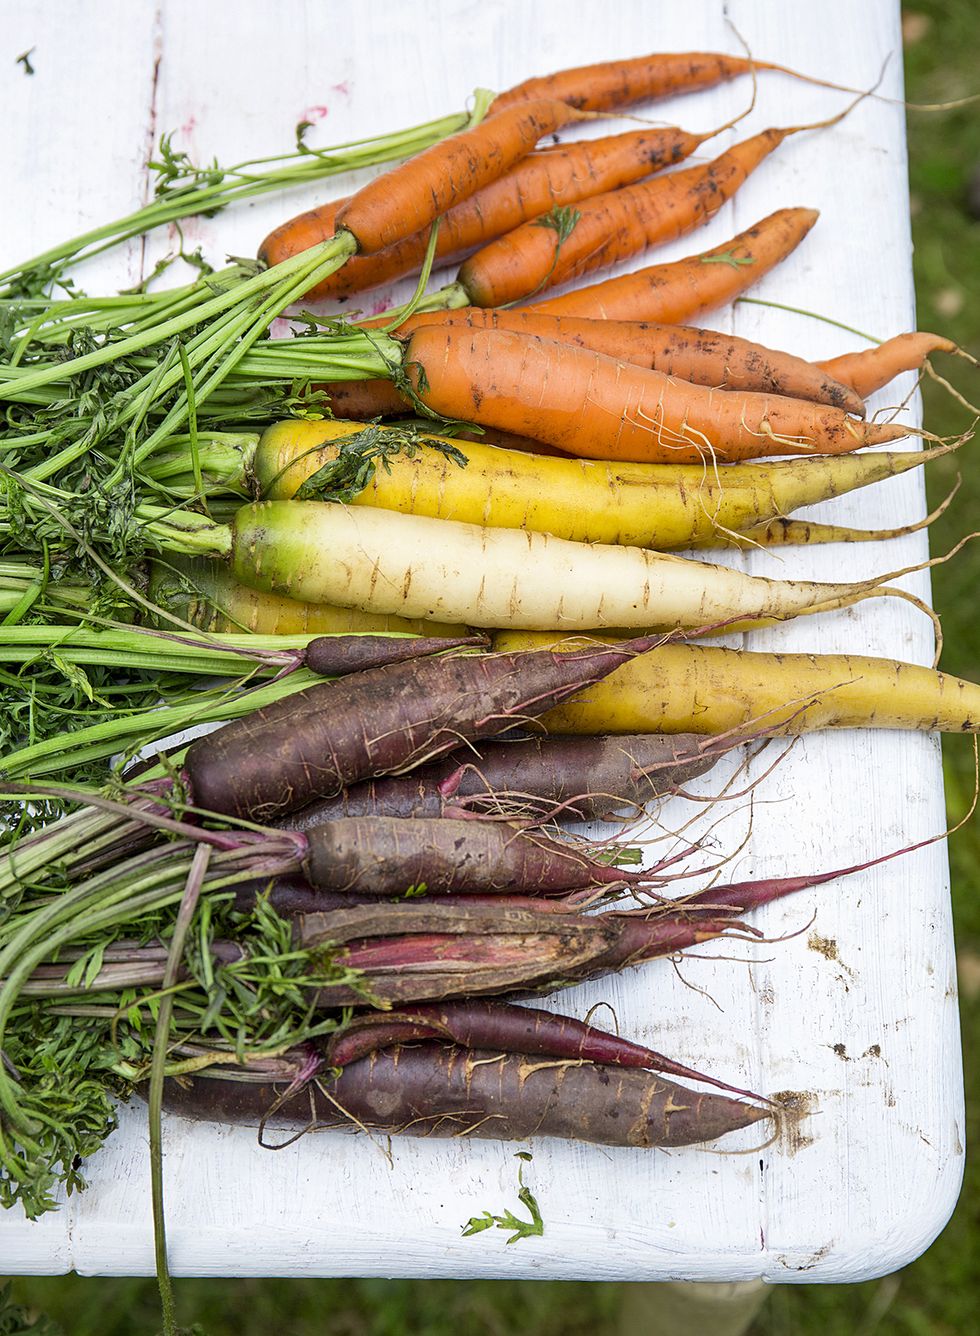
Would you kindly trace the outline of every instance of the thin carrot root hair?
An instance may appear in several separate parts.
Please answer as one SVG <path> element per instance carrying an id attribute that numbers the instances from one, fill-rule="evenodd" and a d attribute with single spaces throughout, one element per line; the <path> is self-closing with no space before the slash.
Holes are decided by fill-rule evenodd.
<path id="1" fill-rule="evenodd" d="M 871 87 L 865 91 L 855 90 L 841 90 L 856 92 L 854 100 L 841 111 L 832 116 L 813 123 L 798 125 L 783 129 L 782 133 L 786 136 L 803 131 L 829 128 L 839 123 L 845 118 L 863 101 L 875 95 L 883 80 L 891 57 L 890 52 L 884 60 L 877 79 Z M 779 67 L 768 67 L 775 69 Z"/>
<path id="2" fill-rule="evenodd" d="M 809 930 L 814 924 L 817 914 L 815 909 L 802 926 L 774 936 L 768 936 L 750 924 L 735 922 L 732 926 L 740 931 L 721 934 L 721 940 L 730 941 L 743 941 L 751 945 L 775 945 L 796 939 Z M 706 959 L 711 958 L 698 955 L 686 957 L 690 959 Z M 753 959 L 745 963 L 755 963 Z M 728 959 L 726 956 L 719 959 Z"/>
<path id="3" fill-rule="evenodd" d="M 751 114 L 755 107 L 758 93 L 758 77 L 755 69 L 750 70 L 751 88 L 751 95 L 749 103 L 745 109 L 710 133 L 706 138 L 711 139 L 734 127 Z"/>
<path id="4" fill-rule="evenodd" d="M 980 536 L 980 531 L 973 531 L 962 538 L 945 554 L 930 558 L 917 564 L 892 573 L 888 578 L 897 578 L 943 565 L 954 557 L 970 542 Z M 903 596 L 931 618 L 936 629 L 937 639 L 937 649 L 933 664 L 934 669 L 938 662 L 942 647 L 942 633 L 938 615 L 926 604 L 905 591 L 894 590 L 889 586 L 889 593 Z M 860 601 L 864 594 L 855 597 L 855 602 Z"/>
<path id="5" fill-rule="evenodd" d="M 740 813 L 741 808 L 720 813 L 706 830 L 692 843 L 687 842 L 686 831 L 701 818 L 699 813 L 694 814 L 674 830 L 657 821 L 662 833 L 645 842 L 650 845 L 669 839 L 685 843 L 677 852 L 661 860 L 652 871 L 663 870 L 705 851 L 708 843 L 722 824 Z M 703 866 L 675 872 L 659 879 L 664 884 L 706 874 L 716 876 L 745 850 L 752 836 L 754 805 L 758 797 L 749 790 L 748 812 L 749 818 L 745 833 L 736 848 L 709 866 Z M 656 902 L 655 907 L 649 906 L 640 911 L 626 911 L 645 917 L 657 912 L 676 912 L 678 905 L 683 905 L 684 898 L 666 898 L 651 892 L 648 886 L 639 884 L 629 887 L 629 895 L 640 901 L 651 899 Z M 644 843 L 633 829 L 628 836 L 632 843 Z M 768 769 L 759 782 L 768 776 Z M 735 775 L 727 784 L 734 783 Z M 745 762 L 736 774 L 744 768 Z"/>
<path id="6" fill-rule="evenodd" d="M 790 739 L 777 756 L 760 775 L 753 779 L 741 789 L 733 792 L 728 791 L 731 784 L 744 773 L 748 771 L 750 763 L 761 753 L 765 744 L 761 742 L 756 749 L 749 752 L 731 777 L 717 794 L 704 796 L 693 794 L 685 790 L 680 790 L 675 794 L 686 801 L 709 804 L 733 801 L 748 797 L 753 797 L 755 789 L 771 775 L 783 762 L 799 741 L 798 736 Z"/>
<path id="7" fill-rule="evenodd" d="M 959 345 L 954 345 L 947 350 L 951 355 L 955 355 L 966 359 L 973 367 L 980 367 L 980 361 L 970 353 Z"/>
<path id="8" fill-rule="evenodd" d="M 719 863 L 714 869 L 708 869 L 711 873 L 706 885 L 699 891 L 693 891 L 673 899 L 670 903 L 671 913 L 684 912 L 685 908 L 696 897 L 699 904 L 709 911 L 713 909 L 720 912 L 726 908 L 725 906 L 714 906 L 703 901 L 703 896 L 718 882 L 726 865 L 732 864 L 747 847 L 752 835 L 754 824 L 754 802 L 750 801 L 749 808 L 749 818 L 744 837 L 738 847 L 732 851 L 728 858 Z"/>
<path id="9" fill-rule="evenodd" d="M 324 1085 L 318 1077 L 315 1082 L 317 1088 L 327 1101 L 331 1104 L 355 1127 L 372 1142 L 386 1160 L 390 1167 L 394 1168 L 394 1160 L 390 1144 L 390 1137 L 380 1138 L 358 1118 L 345 1107 Z M 317 1130 L 315 1122 L 312 1127 L 307 1127 L 304 1131 Z M 313 1104 L 313 1098 L 311 1093 L 311 1107 Z"/>
<path id="10" fill-rule="evenodd" d="M 975 419 L 980 417 L 980 409 L 971 403 L 947 380 L 936 372 L 930 361 L 927 358 L 923 364 L 923 369 L 927 375 L 948 392 L 956 402 L 975 415 Z M 964 350 L 957 347 L 954 351 L 965 358 L 974 366 L 980 365 L 977 360 Z M 972 426 L 976 428 L 976 420 Z"/>
<path id="11" fill-rule="evenodd" d="M 980 101 L 980 93 L 940 103 L 915 103 L 881 94 L 876 91 L 881 82 L 890 59 L 890 53 L 886 58 L 880 75 L 872 90 L 863 92 L 859 89 L 803 73 L 792 68 L 778 63 L 758 61 L 753 57 L 747 43 L 730 19 L 726 17 L 726 23 L 746 51 L 747 58 L 756 68 L 783 74 L 814 86 L 845 93 L 859 94 L 863 97 L 870 97 L 890 105 L 901 106 L 907 111 L 926 112 L 953 110 Z"/>
<path id="12" fill-rule="evenodd" d="M 869 538 L 879 541 L 885 541 L 908 536 L 926 529 L 946 512 L 951 505 L 962 485 L 962 474 L 957 474 L 956 480 L 946 497 L 930 512 L 920 520 L 890 529 L 873 530 L 866 531 Z"/>
<path id="13" fill-rule="evenodd" d="M 777 1098 L 757 1095 L 758 1100 L 766 1104 L 774 1124 L 774 1130 L 765 1140 L 750 1147 L 740 1150 L 728 1150 L 707 1145 L 700 1148 L 707 1154 L 722 1156 L 756 1156 L 773 1146 L 782 1138 L 787 1117 L 787 1111 Z"/>
<path id="14" fill-rule="evenodd" d="M 807 609 L 803 615 L 834 611 L 853 606 L 868 598 L 884 596 L 897 598 L 910 604 L 928 618 L 933 626 L 936 642 L 936 647 L 931 667 L 935 669 L 941 656 L 944 642 L 941 620 L 938 613 L 920 597 L 894 586 L 888 585 L 879 587 L 840 599 L 828 601 Z M 925 568 L 934 563 L 929 562 L 922 566 L 909 568 L 909 571 L 894 573 L 900 575 Z M 948 558 L 932 559 L 935 563 L 939 564 Z"/>
<path id="15" fill-rule="evenodd" d="M 907 111 L 922 112 L 938 112 L 957 109 L 980 102 L 980 92 L 944 102 L 934 103 L 916 103 L 874 92 L 866 93 L 862 95 L 891 105 L 901 107 Z M 817 86 L 848 93 L 860 93 L 858 89 L 802 74 L 779 64 L 760 64 L 760 67 L 775 72 L 780 72 Z"/>
<path id="16" fill-rule="evenodd" d="M 264 1149 L 274 1150 L 286 1149 L 308 1133 L 315 1130 L 317 1125 L 313 1084 L 318 1073 L 323 1066 L 323 1060 L 317 1055 L 316 1065 L 311 1064 L 296 1075 L 289 1085 L 263 1114 L 258 1126 L 257 1135 L 258 1144 Z M 308 1091 L 310 1110 L 310 1121 L 284 1141 L 276 1143 L 266 1142 L 265 1137 L 266 1124 L 292 1096 L 304 1089 Z"/>
<path id="17" fill-rule="evenodd" d="M 673 873 L 671 877 L 663 879 L 664 883 L 684 880 L 708 874 L 710 886 L 716 878 L 721 876 L 724 869 L 741 855 L 747 847 L 752 836 L 754 805 L 751 797 L 748 804 L 749 818 L 745 832 L 739 843 L 732 851 L 708 866 L 695 867 Z M 623 911 L 638 917 L 648 918 L 660 914 L 675 913 L 688 897 L 666 897 L 651 895 L 647 887 L 640 885 L 630 889 L 634 899 L 640 901 L 655 900 L 655 905 L 644 904 L 641 910 Z M 719 815 L 695 843 L 682 850 L 664 865 L 683 861 L 700 852 L 706 852 L 704 847 L 726 820 L 738 814 L 742 808 Z M 673 837 L 679 840 L 683 834 L 699 817 L 696 813 L 675 832 L 665 830 L 661 838 Z"/>
<path id="18" fill-rule="evenodd" d="M 846 868 L 835 869 L 821 876 L 814 883 L 814 887 L 838 878 L 885 864 L 895 859 L 921 850 L 948 839 L 971 821 L 980 801 L 980 737 L 975 734 L 972 739 L 974 755 L 974 788 L 968 811 L 956 822 L 942 831 L 911 844 Z M 741 912 L 730 904 L 720 904 L 715 908 L 731 912 Z M 704 908 L 711 909 L 710 903 L 702 903 Z"/>
<path id="19" fill-rule="evenodd" d="M 924 376 L 924 369 L 920 369 L 916 375 L 915 383 L 900 403 L 894 407 L 875 410 L 869 421 L 874 422 L 882 421 L 888 425 L 895 423 L 903 412 L 908 408 L 914 396 L 921 386 Z"/>

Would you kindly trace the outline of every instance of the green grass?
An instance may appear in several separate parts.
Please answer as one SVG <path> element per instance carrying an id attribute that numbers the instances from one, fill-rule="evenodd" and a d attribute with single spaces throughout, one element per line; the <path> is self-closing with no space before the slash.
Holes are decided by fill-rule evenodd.
<path id="1" fill-rule="evenodd" d="M 619 1295 L 617 1286 L 538 1282 L 200 1280 L 177 1282 L 178 1307 L 185 1321 L 199 1323 L 209 1336 L 263 1336 L 276 1329 L 298 1336 L 397 1336 L 404 1331 L 434 1336 L 504 1336 L 519 1332 L 543 1336 L 602 1336 L 613 1331 Z M 894 1336 L 957 1336 L 974 1328 L 980 1299 L 980 1156 L 970 1155 L 961 1201 L 948 1228 L 924 1256 L 893 1278 L 859 1285 L 776 1288 L 751 1330 L 753 1336 L 868 1336 L 877 1331 Z M 909 139 L 919 328 L 941 331 L 980 358 L 980 223 L 967 216 L 966 201 L 971 172 L 980 169 L 980 111 L 972 107 L 943 114 L 910 114 Z M 11 1293 L 17 1304 L 48 1314 L 70 1336 L 139 1336 L 159 1329 L 159 1307 L 154 1281 L 68 1277 L 15 1279 Z M 980 12 L 974 0 L 919 0 L 905 9 L 930 20 L 925 33 L 905 50 L 909 97 L 916 101 L 945 101 L 977 90 Z M 945 669 L 976 680 L 980 677 L 980 624 L 976 615 L 980 573 L 980 541 L 934 573 L 935 600 L 946 629 Z M 976 892 L 980 859 L 980 826 L 976 820 L 950 842 L 957 948 L 966 961 L 980 960 L 980 897 Z M 959 467 L 965 471 L 962 489 L 950 513 L 934 526 L 933 551 L 945 551 L 965 532 L 980 527 L 980 476 L 973 445 L 958 460 L 940 461 L 931 476 L 933 504 L 945 495 Z M 968 1060 L 980 1050 L 980 995 L 962 993 L 963 1047 L 967 1056 L 967 1145 L 980 1139 L 980 1064 Z M 945 751 L 951 817 L 962 814 L 972 793 L 973 759 L 966 739 L 951 739 Z M 924 384 L 927 425 L 938 434 L 959 433 L 969 422 L 969 414 L 933 383 Z M 964 361 L 944 357 L 938 367 L 972 403 L 980 397 L 980 375 Z M 7 1318 L 0 1301 L 0 1336 L 30 1330 L 20 1319 Z"/>

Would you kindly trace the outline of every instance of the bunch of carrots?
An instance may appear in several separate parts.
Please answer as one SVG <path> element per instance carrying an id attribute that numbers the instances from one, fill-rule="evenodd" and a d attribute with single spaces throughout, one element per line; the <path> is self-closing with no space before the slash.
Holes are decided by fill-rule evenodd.
<path id="1" fill-rule="evenodd" d="M 780 67 L 721 55 L 648 57 L 531 80 L 493 99 L 484 116 L 358 191 L 279 226 L 258 250 L 265 270 L 187 288 L 136 309 L 121 300 L 106 334 L 85 347 L 77 334 L 101 316 L 82 297 L 18 312 L 18 350 L 0 370 L 15 454 L 3 471 L 18 505 L 4 521 L 9 599 L 0 633 L 0 662 L 28 665 L 54 644 L 71 669 L 152 670 L 241 681 L 76 731 L 68 746 L 21 738 L 0 762 L 5 794 L 19 802 L 73 804 L 70 815 L 10 835 L 0 874 L 0 1198 L 38 1214 L 112 1126 L 111 1091 L 145 1091 L 157 1155 L 162 1105 L 197 1117 L 509 1139 L 545 1134 L 628 1146 L 688 1145 L 781 1117 L 773 1101 L 586 1023 L 517 1004 L 524 996 L 627 968 L 715 937 L 756 933 L 741 917 L 759 905 L 870 865 L 728 885 L 665 901 L 678 859 L 639 870 L 626 850 L 572 836 L 564 824 L 638 814 L 744 742 L 837 726 L 980 731 L 980 686 L 908 664 L 857 657 L 756 654 L 701 643 L 713 636 L 907 593 L 891 583 L 903 569 L 858 582 L 775 581 L 669 554 L 680 549 L 882 540 L 921 526 L 877 531 L 793 519 L 794 510 L 906 472 L 958 447 L 855 453 L 911 434 L 867 419 L 865 398 L 936 351 L 959 352 L 941 336 L 916 332 L 822 364 L 684 323 L 733 300 L 803 242 L 817 214 L 786 207 L 713 250 L 550 297 L 547 292 L 703 225 L 788 136 L 839 121 L 766 130 L 702 164 L 665 174 L 711 138 L 669 127 L 538 149 L 561 128 L 654 98 Z M 267 327 L 289 301 L 348 298 L 418 270 L 419 288 L 408 306 L 368 321 L 332 321 L 303 339 L 271 341 Z M 29 1041 L 76 1017 L 101 1037 L 95 1089 L 72 1086 L 85 1120 L 51 1113 L 54 1068 L 32 1070 Z M 121 559 L 111 516 L 74 524 L 79 461 L 95 460 L 126 486 L 141 550 Z M 66 385 L 126 366 L 122 395 L 35 456 L 41 417 Z M 86 790 L 54 782 L 60 766 L 103 762 L 121 747 L 145 759 Z M 425 295 L 435 259 L 462 261 L 454 283 Z M 205 740 L 165 742 L 178 726 L 222 722 Z M 91 620 L 92 595 L 110 585 L 114 615 Z M 287 416 L 300 379 L 306 416 Z"/>

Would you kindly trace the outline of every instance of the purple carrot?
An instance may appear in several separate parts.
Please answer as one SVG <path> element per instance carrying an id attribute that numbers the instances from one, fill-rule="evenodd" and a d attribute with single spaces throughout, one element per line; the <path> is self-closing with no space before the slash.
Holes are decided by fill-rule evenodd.
<path id="1" fill-rule="evenodd" d="M 604 677 L 636 655 L 663 644 L 669 637 L 647 636 L 613 645 L 595 644 L 569 652 L 544 650 L 482 655 L 447 654 L 385 666 L 307 688 L 230 723 L 189 745 L 182 776 L 190 806 L 222 814 L 268 821 L 371 776 L 406 770 L 452 750 L 467 740 L 498 735 L 557 704 Z"/>
<path id="2" fill-rule="evenodd" d="M 872 867 L 936 842 L 941 835 L 848 867 L 802 877 L 773 878 L 713 887 L 677 903 L 677 907 L 584 914 L 576 912 L 581 893 L 553 901 L 517 896 L 476 896 L 445 902 L 362 903 L 324 911 L 322 905 L 336 901 L 300 886 L 296 891 L 298 905 L 317 904 L 317 910 L 294 914 L 294 939 L 300 948 L 321 948 L 345 967 L 363 971 L 358 987 L 328 983 L 317 988 L 317 1003 L 324 1007 L 390 1004 L 397 1007 L 454 998 L 536 993 L 610 973 L 734 932 L 753 933 L 736 915 L 790 894 Z M 133 967 L 133 983 L 152 984 L 164 967 L 158 950 L 126 945 L 124 959 L 106 964 L 113 986 L 124 986 L 120 971 L 125 963 Z M 99 983 L 67 986 L 70 963 L 33 973 L 23 991 L 39 996 L 85 991 Z M 211 945 L 216 960 L 242 959 L 243 946 L 218 940 Z M 244 899 L 269 886 L 268 879 L 243 885 Z"/>
<path id="3" fill-rule="evenodd" d="M 634 809 L 682 787 L 714 765 L 728 744 L 692 735 L 639 735 L 590 738 L 545 736 L 484 742 L 452 752 L 442 760 L 418 767 L 405 775 L 389 776 L 352 785 L 333 797 L 322 799 L 286 818 L 282 824 L 297 830 L 337 818 L 376 815 L 406 817 L 460 815 L 465 811 L 507 813 L 525 820 L 547 820 L 556 814 L 566 820 L 601 820 L 626 807 Z"/>
<path id="4" fill-rule="evenodd" d="M 539 991 L 609 972 L 663 951 L 643 949 L 666 942 L 668 952 L 680 949 L 674 937 L 657 924 L 625 916 L 543 912 L 513 905 L 472 908 L 465 902 L 380 903 L 298 915 L 293 922 L 297 947 L 314 951 L 314 973 L 331 963 L 362 972 L 357 985 L 323 984 L 316 988 L 315 1001 L 320 1007 L 403 1004 L 448 998 Z M 163 978 L 165 963 L 158 948 L 133 946 L 96 976 L 101 984 L 151 986 Z M 39 967 L 23 987 L 32 995 L 89 991 L 92 985 L 83 980 L 69 987 L 70 963 Z M 241 945 L 220 939 L 210 946 L 215 959 L 239 961 L 248 955 Z M 700 940 L 689 917 L 677 929 L 692 940 Z M 726 917 L 719 932 L 732 925 Z"/>
<path id="5" fill-rule="evenodd" d="M 471 1000 L 438 1004 L 418 1004 L 395 1012 L 359 1014 L 327 1045 L 326 1062 L 340 1068 L 375 1051 L 413 1040 L 441 1040 L 468 1049 L 496 1049 L 531 1056 L 554 1057 L 574 1061 L 589 1061 L 612 1066 L 652 1070 L 683 1079 L 703 1082 L 737 1095 L 761 1101 L 762 1097 L 684 1066 L 657 1052 L 578 1020 L 541 1009 L 529 1009 L 498 1001 Z"/>
<path id="6" fill-rule="evenodd" d="M 549 912 L 511 905 L 472 907 L 463 898 L 454 902 L 403 902 L 300 915 L 295 919 L 295 937 L 299 947 L 330 947 L 343 966 L 363 971 L 362 987 L 330 983 L 317 989 L 318 1005 L 328 1007 L 363 1004 L 394 1005 L 455 998 L 534 993 L 614 972 L 649 959 L 670 954 L 745 926 L 723 912 L 721 917 L 662 914 L 654 918 L 628 913 L 591 915 Z"/>
<path id="7" fill-rule="evenodd" d="M 165 1107 L 184 1116 L 262 1126 L 267 1122 L 301 1128 L 353 1127 L 386 1133 L 438 1137 L 461 1136 L 522 1141 L 543 1135 L 612 1146 L 671 1147 L 706 1142 L 772 1117 L 772 1110 L 716 1094 L 696 1093 L 653 1074 L 592 1063 L 550 1061 L 490 1051 L 426 1045 L 382 1051 L 349 1064 L 335 1080 L 321 1076 L 305 1088 L 287 1097 L 285 1086 L 204 1076 L 165 1085 Z"/>
<path id="8" fill-rule="evenodd" d="M 842 877 L 858 873 L 928 847 L 945 838 L 952 832 L 945 831 L 914 843 L 858 863 L 822 872 L 791 877 L 752 879 L 736 883 L 713 885 L 699 892 L 677 899 L 672 908 L 680 913 L 692 910 L 696 912 L 715 911 L 720 915 L 727 911 L 738 914 L 775 901 L 800 890 L 812 888 Z M 963 822 L 972 815 L 972 806 Z"/>
<path id="9" fill-rule="evenodd" d="M 234 887 L 236 908 L 242 911 L 251 909 L 260 895 L 266 896 L 273 909 L 285 919 L 300 915 L 344 909 L 356 905 L 377 904 L 377 896 L 316 890 L 300 874 L 252 879 L 236 883 Z M 499 908 L 517 908 L 562 914 L 593 906 L 596 894 L 585 890 L 547 899 L 526 895 L 490 894 L 468 894 L 464 900 L 467 907 L 495 910 Z"/>
<path id="10" fill-rule="evenodd" d="M 243 911 L 251 909 L 260 895 L 266 896 L 271 906 L 281 917 L 292 918 L 300 915 L 344 909 L 352 906 L 377 904 L 377 896 L 316 890 L 299 875 L 270 878 L 257 878 L 234 885 L 236 909 Z M 568 895 L 547 899 L 525 896 L 494 894 L 466 895 L 466 907 L 493 910 L 501 908 L 529 909 L 542 913 L 569 913 L 594 906 L 596 895 L 591 892 L 574 892 Z"/>
<path id="11" fill-rule="evenodd" d="M 437 654 L 453 649 L 465 647 L 487 648 L 489 642 L 487 637 L 479 635 L 455 638 L 391 636 L 365 633 L 361 635 L 320 636 L 310 641 L 302 655 L 302 663 L 313 673 L 323 676 L 343 676 L 400 662 Z"/>
<path id="12" fill-rule="evenodd" d="M 602 887 L 610 891 L 657 882 L 657 869 L 627 871 L 589 856 L 586 846 L 553 840 L 537 832 L 518 829 L 506 822 L 476 819 L 367 817 L 341 819 L 300 831 L 221 833 L 222 847 L 245 850 L 239 876 L 252 882 L 256 871 L 271 878 L 301 875 L 308 887 L 320 892 L 391 898 L 415 895 L 525 894 L 549 896 Z M 189 839 L 215 840 L 214 832 L 186 826 Z M 630 852 L 617 845 L 623 858 Z"/>
<path id="13" fill-rule="evenodd" d="M 297 916 L 293 935 L 301 948 L 329 946 L 340 964 L 363 971 L 364 990 L 340 984 L 323 985 L 316 992 L 319 1006 L 406 1004 L 427 1000 L 545 990 L 562 981 L 587 977 L 614 948 L 623 931 L 605 915 L 558 914 L 511 907 L 472 908 L 461 900 L 453 903 L 425 902 L 387 904 Z"/>
<path id="14" fill-rule="evenodd" d="M 594 860 L 581 848 L 533 832 L 519 830 L 504 822 L 476 819 L 364 817 L 330 821 L 293 835 L 307 844 L 301 867 L 307 881 L 316 889 L 393 898 L 407 893 L 450 894 L 522 893 L 552 895 L 599 886 L 624 888 L 657 880 L 653 871 L 628 871 Z"/>
<path id="15" fill-rule="evenodd" d="M 367 904 L 376 902 L 376 897 L 345 894 L 314 889 L 300 874 L 269 877 L 262 877 L 235 883 L 234 888 L 236 909 L 243 911 L 253 908 L 259 897 L 264 895 L 273 909 L 283 918 L 290 918 L 302 913 L 325 912 L 349 907 L 353 904 Z"/>

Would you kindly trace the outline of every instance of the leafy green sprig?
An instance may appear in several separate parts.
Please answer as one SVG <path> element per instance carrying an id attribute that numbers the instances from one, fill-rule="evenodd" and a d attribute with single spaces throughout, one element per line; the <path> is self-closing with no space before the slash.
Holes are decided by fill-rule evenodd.
<path id="1" fill-rule="evenodd" d="M 49 837 L 49 863 L 34 867 L 30 884 L 20 880 L 21 899 L 0 933 L 0 1049 L 6 1060 L 0 1075 L 0 1205 L 20 1202 L 31 1217 L 53 1207 L 55 1185 L 63 1182 L 69 1191 L 83 1185 L 80 1162 L 99 1146 L 115 1124 L 111 1094 L 126 1095 L 156 1067 L 159 1075 L 278 1057 L 335 1029 L 339 1019 L 316 1010 L 316 993 L 327 984 L 344 983 L 357 989 L 359 977 L 321 943 L 309 951 L 293 947 L 291 928 L 260 894 L 250 912 L 239 911 L 229 887 L 256 874 L 251 846 L 215 833 L 182 840 L 179 822 L 152 845 L 85 876 L 65 871 L 62 843 Z M 73 828 L 75 859 L 105 850 L 105 831 L 84 839 L 78 819 Z M 187 907 L 188 873 L 199 868 L 194 905 Z M 198 849 L 213 844 L 206 869 Z M 83 1016 L 87 1024 L 70 1029 L 70 1018 Z M 176 973 L 167 973 L 170 958 L 180 963 Z M 165 1048 L 160 1047 L 159 1025 L 166 1030 Z"/>
<path id="2" fill-rule="evenodd" d="M 462 1228 L 462 1237 L 469 1237 L 492 1228 L 514 1231 L 506 1241 L 508 1245 L 530 1237 L 544 1236 L 544 1222 L 537 1200 L 523 1179 L 523 1163 L 532 1161 L 533 1157 L 530 1152 L 517 1152 L 515 1156 L 520 1162 L 518 1170 L 518 1199 L 528 1211 L 530 1217 L 527 1221 L 521 1219 L 508 1209 L 499 1215 L 486 1210 L 479 1216 L 471 1218 Z"/>

